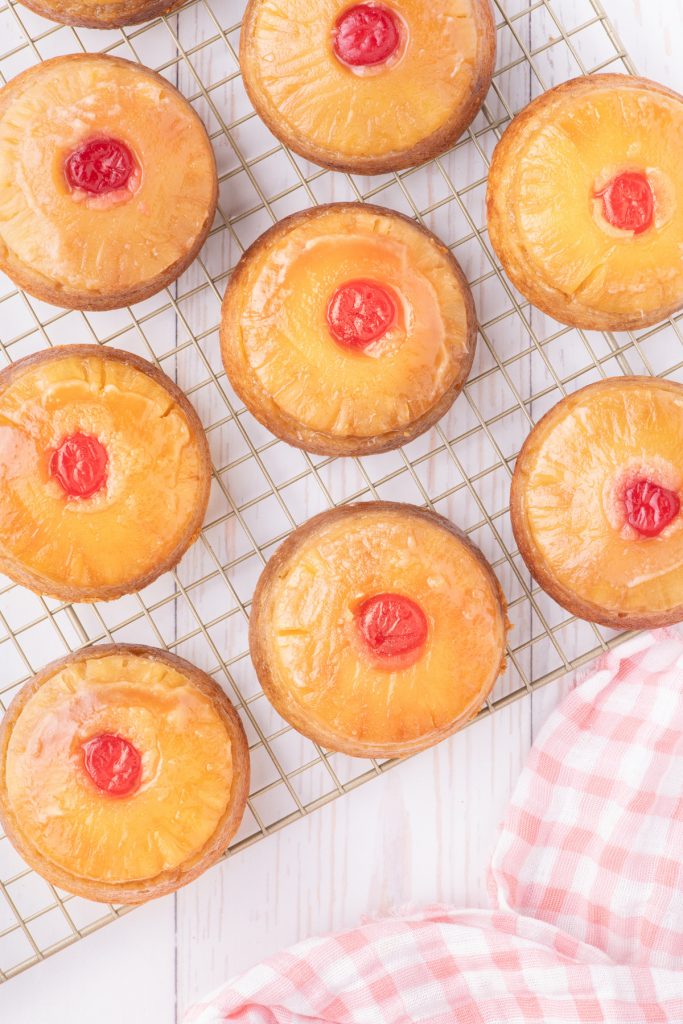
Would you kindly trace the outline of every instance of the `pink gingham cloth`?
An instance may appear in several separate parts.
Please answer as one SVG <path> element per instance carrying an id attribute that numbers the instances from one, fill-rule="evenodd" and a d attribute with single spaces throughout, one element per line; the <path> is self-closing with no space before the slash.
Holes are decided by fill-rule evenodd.
<path id="1" fill-rule="evenodd" d="M 513 797 L 490 867 L 492 910 L 462 911 L 437 907 L 373 922 L 339 935 L 308 940 L 245 972 L 191 1011 L 185 1020 L 205 1024 L 490 1024 L 683 1024 L 683 642 L 675 637 L 645 635 L 610 653 L 549 719 L 534 746 Z"/>

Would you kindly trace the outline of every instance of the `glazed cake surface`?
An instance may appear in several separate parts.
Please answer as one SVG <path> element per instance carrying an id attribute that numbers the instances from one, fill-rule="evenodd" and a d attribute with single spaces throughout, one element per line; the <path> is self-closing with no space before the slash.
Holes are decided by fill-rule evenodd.
<path id="1" fill-rule="evenodd" d="M 107 309 L 142 300 L 175 278 L 194 257 L 210 227 L 215 212 L 217 185 L 214 157 L 205 127 L 186 100 L 159 75 L 129 61 L 98 55 L 82 54 L 51 59 L 19 75 L 0 91 L 0 266 L 16 283 L 39 298 L 57 305 L 87 309 Z"/>
<path id="2" fill-rule="evenodd" d="M 267 567 L 254 599 L 251 639 L 252 655 L 265 691 L 280 713 L 300 730 L 325 746 L 360 756 L 403 754 L 431 745 L 451 733 L 477 712 L 503 667 L 507 625 L 505 603 L 494 574 L 481 555 L 447 520 L 414 507 L 370 502 L 321 514 L 294 534 Z"/>
<path id="3" fill-rule="evenodd" d="M 51 666 L 21 693 L 10 709 L 0 737 L 0 809 L 8 834 L 24 857 L 44 876 L 67 889 L 95 898 L 135 901 L 176 888 L 222 851 L 239 820 L 244 806 L 246 743 L 237 716 L 215 683 L 186 663 L 153 649 L 120 647 L 88 650 Z"/>
<path id="4" fill-rule="evenodd" d="M 148 363 L 130 354 L 95 346 L 68 346 L 46 351 L 8 368 L 0 377 L 0 571 L 39 592 L 71 599 L 108 599 L 139 588 L 176 563 L 201 528 L 210 485 L 210 464 L 206 438 L 194 410 L 172 382 Z"/>
<path id="5" fill-rule="evenodd" d="M 296 151 L 323 165 L 370 174 L 423 162 L 450 146 L 478 112 L 491 80 L 495 50 L 495 25 L 489 0 L 435 0 L 427 5 L 419 0 L 390 0 L 386 3 L 349 4 L 346 0 L 252 0 L 245 15 L 240 57 L 250 98 L 267 124 Z"/>
<path id="6" fill-rule="evenodd" d="M 683 385 L 674 382 L 645 378 L 610 378 L 583 389 L 553 408 L 532 432 L 516 464 L 511 503 L 513 526 L 521 551 L 538 581 L 562 604 L 582 617 L 618 627 L 663 625 L 683 618 L 683 516 L 680 511 L 683 497 Z"/>
<path id="7" fill-rule="evenodd" d="M 560 321 L 591 329 L 623 329 L 654 324 L 683 306 L 683 268 L 680 257 L 680 241 L 683 236 L 683 170 L 678 154 L 683 121 L 683 97 L 647 80 L 618 75 L 600 75 L 572 81 L 541 96 L 515 119 L 496 150 L 490 174 L 488 200 L 490 238 L 515 286 L 534 304 Z"/>
<path id="8" fill-rule="evenodd" d="M 476 317 L 469 287 L 455 259 L 441 242 L 410 220 L 392 212 L 362 204 L 337 204 L 306 211 L 280 223 L 255 243 L 242 260 L 225 293 L 221 333 L 223 357 L 231 382 L 252 412 L 275 434 L 308 450 L 325 453 L 352 454 L 395 447 L 428 428 L 452 404 L 470 370 L 476 340 Z"/>

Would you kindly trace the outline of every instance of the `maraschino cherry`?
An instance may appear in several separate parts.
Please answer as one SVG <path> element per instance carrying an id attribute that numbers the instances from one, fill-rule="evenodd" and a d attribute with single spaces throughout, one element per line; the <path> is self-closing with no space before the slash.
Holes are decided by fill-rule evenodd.
<path id="1" fill-rule="evenodd" d="M 394 663 L 419 653 L 426 642 L 428 631 L 427 619 L 421 607 L 414 601 L 406 596 L 395 593 L 381 593 L 366 600 L 357 608 L 356 619 L 361 638 L 375 659 L 386 663 L 389 668 Z"/>
<path id="2" fill-rule="evenodd" d="M 107 478 L 108 457 L 107 450 L 96 437 L 78 432 L 64 439 L 51 456 L 49 465 L 50 473 L 58 482 L 69 497 L 86 499 L 94 495 L 104 486 Z"/>
<path id="3" fill-rule="evenodd" d="M 393 10 L 380 4 L 365 3 L 353 6 L 344 11 L 335 24 L 333 39 L 333 47 L 336 55 L 341 62 L 353 68 L 373 67 L 386 62 L 400 48 L 402 29 L 400 20 Z"/>
<path id="4" fill-rule="evenodd" d="M 344 347 L 360 350 L 381 339 L 394 324 L 397 316 L 397 305 L 392 293 L 378 282 L 362 279 L 347 282 L 336 290 L 328 302 L 327 311 L 327 323 L 331 334 L 335 341 Z"/>
<path id="5" fill-rule="evenodd" d="M 656 537 L 671 523 L 680 512 L 681 502 L 678 494 L 646 478 L 641 478 L 628 487 L 624 494 L 624 504 L 628 524 L 644 537 Z"/>
<path id="6" fill-rule="evenodd" d="M 618 175 L 602 190 L 596 196 L 602 199 L 604 216 L 610 225 L 624 231 L 630 231 L 637 235 L 644 233 L 652 227 L 654 220 L 654 195 L 652 187 L 646 175 L 641 172 L 629 171 Z"/>
<path id="7" fill-rule="evenodd" d="M 142 774 L 142 760 L 139 752 L 133 744 L 123 737 L 115 734 L 103 733 L 95 736 L 83 744 L 84 766 L 88 775 L 97 788 L 110 795 L 120 797 L 132 795 L 140 786 Z"/>
<path id="8" fill-rule="evenodd" d="M 122 141 L 107 137 L 91 139 L 82 144 L 67 157 L 64 167 L 66 179 L 71 188 L 81 190 L 93 195 L 103 195 L 123 188 L 127 185 L 135 167 L 135 162 L 131 151 Z"/>

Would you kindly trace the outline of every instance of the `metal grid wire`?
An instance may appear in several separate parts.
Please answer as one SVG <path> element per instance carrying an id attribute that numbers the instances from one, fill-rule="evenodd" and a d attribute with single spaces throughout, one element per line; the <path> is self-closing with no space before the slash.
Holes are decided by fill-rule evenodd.
<path id="1" fill-rule="evenodd" d="M 490 559 L 508 596 L 513 623 L 507 669 L 481 714 L 495 711 L 619 642 L 624 636 L 572 619 L 534 585 L 515 547 L 506 510 L 515 455 L 532 424 L 562 396 L 597 378 L 622 373 L 650 373 L 683 379 L 683 318 L 639 334 L 599 334 L 569 329 L 530 308 L 504 277 L 489 245 L 485 227 L 484 199 L 488 164 L 494 145 L 512 116 L 541 91 L 581 72 L 635 72 L 597 0 L 495 0 L 499 49 L 497 72 L 485 108 L 451 152 L 419 170 L 368 178 L 329 173 L 286 152 L 255 116 L 243 91 L 237 57 L 243 0 L 194 0 L 178 13 L 132 29 L 102 32 L 57 26 L 12 3 L 0 7 L 0 79 L 5 80 L 48 56 L 85 50 L 112 53 L 150 65 L 181 89 L 205 121 L 215 147 L 220 177 L 219 214 L 199 259 L 174 286 L 134 308 L 97 315 L 58 310 L 24 295 L 0 274 L 0 364 L 57 343 L 94 342 L 133 350 L 156 363 L 182 386 L 201 415 L 209 437 L 214 465 L 211 505 L 201 537 L 176 570 L 141 593 L 109 604 L 76 606 L 38 597 L 0 577 L 0 700 L 4 709 L 21 684 L 45 663 L 83 645 L 100 642 L 142 642 L 166 648 L 196 663 L 219 680 L 240 710 L 250 741 L 254 781 L 245 820 L 231 850 L 242 849 L 390 768 L 393 762 L 363 761 L 324 752 L 286 726 L 262 695 L 247 653 L 247 622 L 253 586 L 267 558 L 292 528 L 319 510 L 357 499 L 398 499 L 428 505 L 459 523 Z M 217 333 L 221 298 L 229 273 L 246 247 L 276 219 L 316 203 L 344 199 L 369 200 L 413 215 L 449 243 L 472 283 L 481 324 L 477 361 L 463 395 L 437 427 L 399 452 L 352 460 L 313 457 L 285 446 L 257 424 L 234 396 L 221 366 Z M 95 904 L 60 892 L 26 868 L 5 837 L 0 837 L 0 980 L 4 980 L 117 917 L 125 908 Z"/>

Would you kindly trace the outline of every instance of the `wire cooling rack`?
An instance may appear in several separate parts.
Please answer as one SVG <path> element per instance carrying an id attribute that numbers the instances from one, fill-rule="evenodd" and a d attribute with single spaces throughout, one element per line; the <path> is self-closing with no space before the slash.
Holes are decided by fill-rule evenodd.
<path id="1" fill-rule="evenodd" d="M 83 645 L 100 642 L 143 642 L 175 651 L 214 675 L 239 708 L 250 740 L 254 781 L 245 820 L 231 850 L 243 848 L 388 769 L 393 762 L 362 761 L 324 752 L 286 726 L 262 695 L 247 653 L 247 621 L 253 586 L 268 556 L 292 528 L 320 510 L 355 499 L 394 499 L 429 505 L 463 527 L 491 561 L 508 596 L 513 623 L 507 669 L 481 714 L 491 713 L 619 642 L 624 637 L 572 618 L 535 587 L 515 547 L 507 511 L 510 478 L 516 455 L 531 425 L 563 395 L 600 377 L 622 373 L 650 373 L 683 379 L 683 318 L 637 335 L 598 334 L 569 329 L 530 308 L 502 274 L 487 240 L 484 207 L 487 167 L 494 145 L 512 116 L 540 92 L 579 73 L 600 71 L 635 72 L 596 0 L 496 0 L 499 64 L 486 104 L 471 129 L 448 154 L 418 170 L 369 178 L 328 173 L 286 152 L 256 117 L 245 95 L 236 55 L 244 0 L 194 0 L 175 15 L 123 31 L 99 32 L 57 26 L 13 3 L 0 7 L 0 78 L 4 81 L 48 56 L 86 50 L 117 54 L 152 66 L 181 89 L 205 121 L 215 147 L 220 177 L 219 214 L 199 259 L 173 287 L 134 308 L 96 315 L 59 310 L 25 296 L 0 274 L 0 361 L 3 365 L 52 344 L 94 342 L 130 349 L 154 361 L 182 386 L 201 415 L 210 440 L 214 469 L 210 508 L 201 537 L 177 568 L 140 594 L 99 605 L 68 605 L 35 596 L 0 577 L 0 700 L 4 709 L 20 685 L 45 663 Z M 220 303 L 227 277 L 244 249 L 276 219 L 316 203 L 346 199 L 368 200 L 414 215 L 452 247 L 472 283 L 481 324 L 477 359 L 463 395 L 437 427 L 399 452 L 353 460 L 316 458 L 287 447 L 256 423 L 232 393 L 220 361 L 218 338 Z M 6 979 L 117 917 L 125 908 L 95 904 L 60 892 L 29 870 L 4 837 L 0 838 L 0 980 Z"/>

